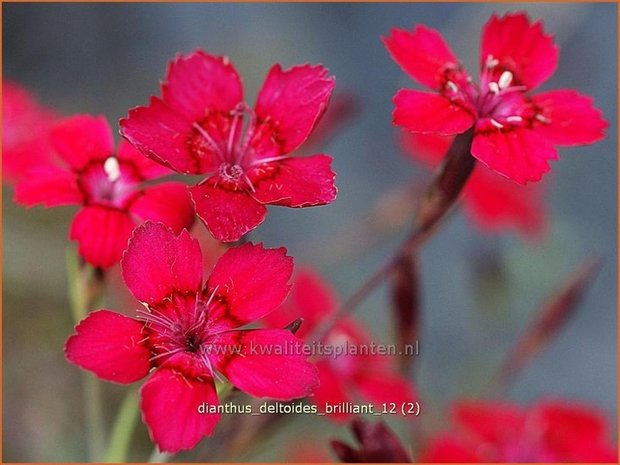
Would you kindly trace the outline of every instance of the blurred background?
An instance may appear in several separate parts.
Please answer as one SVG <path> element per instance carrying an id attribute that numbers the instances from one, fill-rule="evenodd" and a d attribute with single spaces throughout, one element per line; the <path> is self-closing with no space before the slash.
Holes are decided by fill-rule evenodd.
<path id="1" fill-rule="evenodd" d="M 415 86 L 389 57 L 380 40 L 394 26 L 408 28 L 419 22 L 439 29 L 471 72 L 477 71 L 480 29 L 492 12 L 523 10 L 544 21 L 546 30 L 554 34 L 561 50 L 559 68 L 543 88 L 574 88 L 593 97 L 610 124 L 606 140 L 593 146 L 562 150 L 546 182 L 549 215 L 545 236 L 528 241 L 513 233 L 483 234 L 462 214 L 456 214 L 424 249 L 420 263 L 423 291 L 422 329 L 415 376 L 424 411 L 422 419 L 430 430 L 441 423 L 445 407 L 455 398 L 484 395 L 501 360 L 540 303 L 586 258 L 597 254 L 604 258 L 602 269 L 577 314 L 543 354 L 533 361 L 505 394 L 507 399 L 526 404 L 548 396 L 582 400 L 604 411 L 615 426 L 617 407 L 617 158 L 617 17 L 615 4 L 328 4 L 92 4 L 3 4 L 3 76 L 25 85 L 45 104 L 63 116 L 78 113 L 105 114 L 113 124 L 157 92 L 168 61 L 177 53 L 198 49 L 230 56 L 244 80 L 247 98 L 251 102 L 271 64 L 280 63 L 285 67 L 304 62 L 325 64 L 336 77 L 336 92 L 354 99 L 357 111 L 344 127 L 313 149 L 333 155 L 340 197 L 330 206 L 300 211 L 273 207 L 264 225 L 254 232 L 251 240 L 273 246 L 285 245 L 298 263 L 315 267 L 346 297 L 389 256 L 405 235 L 413 208 L 403 204 L 370 216 L 398 187 L 424 184 L 428 171 L 404 158 L 391 122 L 392 98 L 398 88 Z M 71 208 L 25 210 L 12 202 L 12 188 L 3 187 L 3 448 L 5 461 L 85 461 L 80 371 L 65 361 L 61 347 L 73 328 L 66 295 L 65 255 Z M 346 435 L 343 428 L 316 417 L 304 416 L 247 460 L 285 460 L 299 438 L 312 436 L 317 448 L 329 438 Z M 383 287 L 359 308 L 357 315 L 373 329 L 377 342 L 388 342 L 391 337 L 389 298 Z M 150 448 L 145 427 L 139 425 L 131 458 L 143 461 Z M 108 384 L 104 388 L 110 421 L 125 388 Z M 209 440 L 192 457 L 209 461 Z"/>

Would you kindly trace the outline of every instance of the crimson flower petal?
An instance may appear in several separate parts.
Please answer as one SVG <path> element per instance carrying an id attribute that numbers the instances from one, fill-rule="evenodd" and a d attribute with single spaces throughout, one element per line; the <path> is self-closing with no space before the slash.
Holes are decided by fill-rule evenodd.
<path id="1" fill-rule="evenodd" d="M 227 250 L 219 259 L 209 278 L 207 285 L 208 292 L 216 292 L 217 299 L 223 303 L 212 309 L 209 314 L 210 326 L 213 331 L 238 327 L 261 318 L 276 309 L 283 301 L 287 295 L 290 288 L 288 283 L 293 271 L 293 258 L 286 255 L 286 249 L 282 247 L 275 249 L 264 249 L 262 244 L 254 245 L 249 243 Z"/>
<path id="2" fill-rule="evenodd" d="M 434 133 L 442 135 L 451 135 L 464 132 L 474 124 L 474 115 L 470 110 L 456 104 L 441 95 L 413 90 L 404 89 L 397 92 L 394 98 L 395 108 L 393 116 L 393 123 L 411 132 L 426 133 Z"/>
<path id="3" fill-rule="evenodd" d="M 70 239 L 78 241 L 78 252 L 87 262 L 96 267 L 107 268 L 113 265 L 119 261 L 135 225 L 130 216 L 125 212 L 99 206 L 88 206 L 81 209 L 73 219 L 70 230 Z"/>
<path id="4" fill-rule="evenodd" d="M 553 43 L 553 36 L 544 34 L 543 25 L 539 20 L 531 24 L 528 17 L 524 12 L 514 14 L 507 14 L 501 18 L 494 14 L 486 24 L 483 30 L 481 46 L 481 67 L 485 66 L 489 58 L 498 60 L 499 66 L 512 72 L 516 81 L 532 89 L 540 85 L 552 75 L 556 69 L 559 57 L 558 47 Z"/>
<path id="5" fill-rule="evenodd" d="M 533 103 L 540 109 L 545 122 L 536 122 L 536 131 L 552 143 L 556 145 L 567 146 L 574 146 L 594 143 L 601 140 L 605 137 L 605 130 L 609 125 L 603 118 L 601 111 L 593 106 L 592 98 L 571 90 L 556 90 L 535 95 L 532 99 Z"/>
<path id="6" fill-rule="evenodd" d="M 2 174 L 4 179 L 13 182 L 24 178 L 31 168 L 52 163 L 55 157 L 49 141 L 49 130 L 56 117 L 53 112 L 42 106 L 30 92 L 16 83 L 3 78 L 2 87 Z"/>
<path id="7" fill-rule="evenodd" d="M 409 408 L 409 404 L 415 402 L 416 396 L 409 382 L 403 377 L 397 374 L 393 374 L 388 372 L 367 372 L 356 378 L 356 386 L 362 396 L 370 401 L 379 407 L 386 403 L 395 403 L 399 408 L 404 405 L 406 409 Z"/>
<path id="8" fill-rule="evenodd" d="M 486 461 L 479 450 L 477 450 L 477 445 L 453 435 L 446 434 L 428 441 L 420 458 L 420 462 L 443 463 L 477 463 Z"/>
<path id="9" fill-rule="evenodd" d="M 256 201 L 243 190 L 226 190 L 211 186 L 207 182 L 190 188 L 190 192 L 196 208 L 196 213 L 216 239 L 225 242 L 233 242 L 240 239 L 246 233 L 254 229 L 264 221 L 267 213 L 265 206 Z"/>
<path id="10" fill-rule="evenodd" d="M 159 178 L 174 173 L 169 168 L 153 161 L 147 157 L 126 140 L 122 140 L 119 145 L 116 156 L 119 161 L 125 161 L 131 164 L 137 171 L 139 176 L 146 180 Z"/>
<path id="11" fill-rule="evenodd" d="M 186 116 L 190 121 L 198 121 L 211 111 L 230 111 L 237 104 L 243 100 L 243 92 L 241 80 L 236 70 L 227 57 L 219 57 L 210 55 L 200 49 L 187 56 L 180 55 L 168 65 L 167 82 L 162 85 L 162 93 L 163 99 L 170 107 Z"/>
<path id="12" fill-rule="evenodd" d="M 430 88 L 437 90 L 441 88 L 444 70 L 459 67 L 458 60 L 441 35 L 437 30 L 421 25 L 416 25 L 413 31 L 392 28 L 390 36 L 382 38 L 384 43 L 393 60 L 400 65 L 404 72 L 420 83 Z"/>
<path id="13" fill-rule="evenodd" d="M 225 376 L 239 389 L 255 397 L 266 397 L 278 400 L 288 400 L 306 397 L 310 395 L 318 383 L 317 370 L 315 366 L 306 360 L 307 356 L 304 352 L 304 343 L 287 330 L 279 329 L 259 329 L 244 331 L 233 331 L 221 333 L 213 337 L 211 343 L 222 350 L 214 350 L 209 356 L 217 370 Z"/>
<path id="14" fill-rule="evenodd" d="M 80 170 L 90 163 L 96 160 L 104 160 L 113 154 L 114 146 L 111 130 L 104 116 L 77 115 L 66 119 L 54 126 L 51 132 L 52 145 L 60 157 L 64 160 L 75 170 Z"/>
<path id="15" fill-rule="evenodd" d="M 170 227 L 176 233 L 180 233 L 183 228 L 188 229 L 192 226 L 194 219 L 194 210 L 190 195 L 187 186 L 181 183 L 170 182 L 160 184 L 146 188 L 142 196 L 137 199 L 130 207 L 130 213 L 139 217 L 144 220 L 150 220 L 163 223 Z"/>
<path id="16" fill-rule="evenodd" d="M 298 148 L 308 137 L 325 110 L 334 87 L 334 78 L 329 76 L 327 69 L 322 66 L 312 66 L 308 65 L 296 66 L 283 71 L 279 64 L 271 68 L 259 93 L 255 109 L 258 121 L 271 126 L 275 138 L 281 143 L 280 154 L 287 154 Z"/>
<path id="17" fill-rule="evenodd" d="M 186 174 L 198 174 L 213 171 L 218 167 L 217 161 L 210 156 L 197 157 L 195 151 L 191 150 L 190 140 L 195 137 L 193 123 L 171 108 L 157 97 L 152 97 L 149 106 L 137 107 L 129 111 L 128 117 L 120 120 L 121 133 L 126 139 L 149 158 L 178 172 Z"/>
<path id="18" fill-rule="evenodd" d="M 211 435 L 220 418 L 220 414 L 210 413 L 199 413 L 198 407 L 204 403 L 215 406 L 219 403 L 213 380 L 209 378 L 203 380 L 186 378 L 182 374 L 169 369 L 159 368 L 140 389 L 142 417 L 148 428 L 150 436 L 161 452 L 175 453 L 181 450 L 193 448 L 203 437 Z"/>
<path id="19" fill-rule="evenodd" d="M 290 207 L 300 207 L 330 204 L 336 198 L 337 190 L 334 184 L 335 175 L 331 169 L 332 157 L 322 154 L 306 157 L 291 157 L 279 162 L 273 162 L 256 168 L 255 173 L 263 172 L 268 173 L 266 178 L 260 178 L 254 184 L 255 191 L 251 195 L 260 202 L 266 204 L 275 204 Z"/>
<path id="20" fill-rule="evenodd" d="M 477 166 L 464 190 L 463 200 L 465 209 L 475 222 L 482 230 L 491 232 L 510 227 L 514 227 L 525 236 L 533 237 L 542 233 L 545 226 L 546 212 L 542 197 L 542 192 L 538 183 L 525 186 L 520 186 L 509 180 L 494 173 L 490 170 L 483 166 Z"/>
<path id="21" fill-rule="evenodd" d="M 420 162 L 429 168 L 433 169 L 439 165 L 444 158 L 455 137 L 447 136 L 443 136 L 435 134 L 410 133 L 402 131 L 400 135 L 399 142 L 405 154 L 414 161 Z"/>
<path id="22" fill-rule="evenodd" d="M 133 319 L 118 313 L 107 310 L 99 310 L 91 313 L 75 327 L 76 334 L 70 336 L 65 345 L 65 353 L 68 360 L 82 368 L 90 371 L 100 378 L 109 381 L 120 383 L 132 383 L 142 378 L 148 374 L 150 367 L 150 351 L 144 343 L 143 324 Z"/>
<path id="23" fill-rule="evenodd" d="M 472 155 L 495 171 L 520 184 L 524 184 L 530 181 L 539 181 L 544 174 L 550 170 L 548 160 L 557 160 L 558 156 L 554 147 L 546 140 L 541 137 L 536 131 L 525 128 L 516 128 L 509 131 L 499 131 L 492 130 L 476 134 L 471 149 Z"/>
<path id="24" fill-rule="evenodd" d="M 175 293 L 184 294 L 196 293 L 201 289 L 203 268 L 202 263 L 202 255 L 198 241 L 192 238 L 186 230 L 177 235 L 165 224 L 149 222 L 136 228 L 121 261 L 122 276 L 127 286 L 137 300 L 152 305 L 156 304 Z"/>
<path id="25" fill-rule="evenodd" d="M 338 300 L 335 290 L 314 271 L 310 269 L 298 269 L 294 278 L 294 283 L 289 297 L 280 308 L 266 316 L 264 320 L 270 328 L 283 328 L 299 317 L 303 318 L 303 323 L 295 334 L 302 339 L 309 333 L 315 329 L 319 322 L 335 311 L 338 305 Z"/>
<path id="26" fill-rule="evenodd" d="M 518 437 L 525 420 L 525 414 L 521 409 L 507 402 L 485 402 L 473 400 L 469 401 L 465 400 L 455 404 L 453 408 L 454 422 L 476 435 L 482 440 L 497 444 L 506 437 Z"/>
<path id="27" fill-rule="evenodd" d="M 329 360 L 317 360 L 316 365 L 319 376 L 319 384 L 314 391 L 312 401 L 317 407 L 319 412 L 325 412 L 328 405 L 335 406 L 350 401 L 350 398 L 346 391 L 345 382 L 345 378 L 334 371 L 330 365 Z M 343 421 L 351 416 L 345 412 L 330 412 L 330 418 L 336 421 Z"/>
<path id="28" fill-rule="evenodd" d="M 39 204 L 49 207 L 65 205 L 73 205 L 82 203 L 84 197 L 79 187 L 75 174 L 66 170 L 50 165 L 36 168 L 29 171 L 27 176 L 22 179 L 16 186 L 15 193 L 15 201 L 20 204 L 30 207 Z"/>

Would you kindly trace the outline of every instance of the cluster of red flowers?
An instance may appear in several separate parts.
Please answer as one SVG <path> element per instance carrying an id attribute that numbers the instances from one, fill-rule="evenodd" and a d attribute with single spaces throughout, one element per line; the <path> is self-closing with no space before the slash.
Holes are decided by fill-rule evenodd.
<path id="1" fill-rule="evenodd" d="M 361 399 L 378 404 L 412 402 L 417 398 L 410 381 L 380 355 L 317 357 L 313 364 L 300 348 L 339 307 L 335 293 L 313 271 L 298 271 L 288 300 L 293 261 L 284 248 L 269 249 L 249 243 L 230 247 L 219 257 L 207 279 L 200 244 L 188 234 L 197 216 L 216 240 L 225 243 L 237 242 L 265 220 L 268 204 L 297 208 L 330 204 L 337 196 L 329 155 L 295 156 L 327 109 L 335 80 L 323 66 L 300 65 L 284 70 L 277 64 L 270 69 L 253 107 L 245 103 L 241 79 L 230 60 L 199 51 L 172 60 L 160 93 L 146 105 L 132 109 L 119 125 L 123 140 L 115 150 L 111 128 L 103 117 L 84 115 L 61 118 L 41 106 L 16 84 L 3 84 L 3 162 L 5 179 L 15 183 L 15 201 L 26 206 L 79 206 L 69 231 L 81 257 L 91 266 L 105 270 L 120 262 L 123 280 L 134 297 L 145 306 L 132 317 L 104 309 L 92 312 L 80 322 L 66 344 L 66 359 L 102 379 L 118 383 L 131 383 L 149 377 L 140 390 L 143 419 L 160 451 L 172 452 L 192 448 L 215 429 L 219 414 L 198 414 L 198 404 L 219 404 L 216 384 L 227 382 L 252 396 L 283 400 L 311 397 L 318 407 Z M 603 137 L 606 123 L 589 98 L 568 90 L 528 94 L 554 73 L 559 51 L 540 23 L 531 23 L 525 14 L 510 14 L 500 18 L 493 16 L 483 31 L 480 84 L 474 83 L 437 31 L 418 25 L 412 31 L 394 30 L 384 41 L 392 57 L 410 76 L 435 92 L 400 90 L 395 97 L 394 123 L 415 135 L 404 139 L 409 151 L 430 166 L 438 165 L 455 135 L 473 129 L 472 155 L 486 166 L 477 166 L 465 190 L 465 207 L 487 230 L 515 226 L 526 233 L 539 232 L 545 221 L 538 190 L 517 185 L 540 180 L 557 154 L 554 146 L 594 143 Z M 425 459 L 520 460 L 600 459 L 609 457 L 600 421 L 545 405 L 531 412 L 495 406 L 489 410 L 461 409 L 458 417 L 467 432 L 437 439 L 428 448 Z M 323 337 L 324 344 L 369 344 L 370 333 L 350 316 L 338 321 Z M 196 186 L 186 186 L 176 174 L 206 176 Z M 299 317 L 305 320 L 296 336 L 285 327 Z M 246 325 L 261 320 L 262 329 L 246 329 Z M 596 452 L 587 456 L 582 437 Z M 541 425 L 532 437 L 531 423 Z"/>

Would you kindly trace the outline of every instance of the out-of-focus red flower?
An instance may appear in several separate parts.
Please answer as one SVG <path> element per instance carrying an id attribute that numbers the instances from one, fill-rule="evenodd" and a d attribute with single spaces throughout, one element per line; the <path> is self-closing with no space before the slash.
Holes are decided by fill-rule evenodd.
<path id="1" fill-rule="evenodd" d="M 178 232 L 191 226 L 194 220 L 194 213 L 187 187 L 181 183 L 169 182 L 147 187 L 144 182 L 170 174 L 169 170 L 147 159 L 127 142 L 122 142 L 115 154 L 111 129 L 104 117 L 78 115 L 61 121 L 51 129 L 51 143 L 59 159 L 58 163 L 37 166 L 28 171 L 28 175 L 16 185 L 15 202 L 30 207 L 40 204 L 49 207 L 68 205 L 81 205 L 80 209 L 74 218 L 70 230 L 70 238 L 79 244 L 79 253 L 87 262 L 96 267 L 107 268 L 118 262 L 134 227 L 146 219 L 164 222 Z"/>
<path id="2" fill-rule="evenodd" d="M 435 91 L 431 93 L 406 89 L 400 90 L 395 97 L 394 123 L 411 132 L 450 135 L 462 133 L 474 126 L 475 134 L 471 149 L 472 155 L 493 170 L 520 184 L 539 180 L 550 169 L 548 161 L 559 159 L 555 146 L 574 146 L 594 143 L 604 138 L 607 124 L 599 110 L 593 107 L 591 98 L 570 90 L 557 90 L 531 95 L 527 92 L 535 89 L 550 77 L 556 69 L 559 51 L 551 36 L 545 33 L 541 22 L 530 23 L 528 16 L 521 12 L 500 17 L 493 15 L 483 28 L 480 62 L 481 77 L 478 85 L 474 83 L 438 31 L 419 24 L 411 31 L 394 28 L 384 42 L 391 56 L 411 78 Z"/>
<path id="3" fill-rule="evenodd" d="M 152 97 L 149 106 L 134 108 L 121 123 L 121 133 L 148 157 L 176 171 L 186 174 L 206 174 L 210 175 L 190 190 L 199 216 L 216 239 L 226 242 L 235 241 L 262 223 L 267 213 L 266 205 L 304 207 L 328 204 L 336 198 L 335 176 L 331 169 L 331 157 L 321 154 L 305 157 L 293 157 L 289 155 L 304 143 L 326 108 L 334 85 L 334 80 L 323 66 L 300 65 L 283 71 L 277 64 L 269 72 L 253 109 L 244 103 L 241 79 L 228 57 L 216 57 L 199 50 L 188 56 L 178 56 L 169 66 L 166 83 L 162 85 L 162 98 Z"/>
<path id="4" fill-rule="evenodd" d="M 320 411 L 325 411 L 325 404 L 343 404 L 362 398 L 374 404 L 380 412 L 383 403 L 400 405 L 415 401 L 415 394 L 410 382 L 398 372 L 394 363 L 386 356 L 382 356 L 370 350 L 372 339 L 367 329 L 350 317 L 342 320 L 320 341 L 325 350 L 325 354 L 317 354 L 316 365 L 319 371 L 320 384 L 311 399 L 317 406 Z M 290 297 L 280 309 L 268 315 L 265 321 L 270 327 L 284 327 L 297 318 L 303 318 L 303 322 L 296 335 L 304 339 L 323 321 L 337 310 L 338 300 L 333 289 L 314 272 L 308 269 L 303 269 L 296 274 Z M 329 417 L 337 421 L 344 421 L 351 416 L 345 412 L 330 412 Z M 338 346 L 354 347 L 359 353 L 343 350 L 343 355 L 335 356 Z"/>
<path id="5" fill-rule="evenodd" d="M 524 186 L 520 186 L 502 177 L 496 175 L 483 166 L 476 166 L 471 176 L 463 190 L 463 207 L 475 225 L 485 232 L 494 233 L 510 229 L 514 229 L 527 238 L 534 238 L 543 234 L 546 222 L 546 214 L 543 196 L 543 187 L 540 183 Z M 434 134 L 407 133 L 403 132 L 400 142 L 405 154 L 415 161 L 423 164 L 429 168 L 434 169 L 440 164 L 454 137 Z"/>
<path id="6" fill-rule="evenodd" d="M 247 244 L 228 250 L 218 261 L 207 281 L 203 284 L 203 264 L 199 243 L 185 231 L 178 235 L 164 225 L 148 222 L 135 230 L 121 264 L 124 280 L 134 297 L 146 306 L 146 310 L 138 310 L 136 320 L 106 309 L 93 312 L 76 327 L 76 333 L 68 339 L 65 349 L 67 360 L 105 380 L 124 384 L 140 380 L 153 371 L 141 389 L 142 415 L 152 438 L 161 451 L 173 452 L 194 447 L 203 437 L 212 433 L 221 415 L 212 412 L 200 413 L 198 407 L 205 403 L 215 407 L 219 404 L 213 377 L 220 373 L 239 389 L 256 397 L 288 400 L 309 396 L 318 381 L 315 367 L 305 359 L 302 341 L 284 329 L 238 330 L 243 326 L 265 316 L 280 305 L 288 293 L 293 261 L 284 248 L 266 250 L 260 245 Z"/>
<path id="7" fill-rule="evenodd" d="M 2 168 L 3 178 L 12 183 L 17 182 L 33 167 L 50 164 L 55 157 L 49 141 L 49 131 L 56 118 L 55 113 L 44 107 L 24 88 L 18 84 L 7 80 L 3 80 L 2 87 Z"/>
<path id="8" fill-rule="evenodd" d="M 465 401 L 457 403 L 453 411 L 453 421 L 456 427 L 454 431 L 442 434 L 429 442 L 420 460 L 426 462 L 617 462 L 616 448 L 608 438 L 608 426 L 603 415 L 595 409 L 578 403 L 559 401 L 542 401 L 528 408 L 522 408 L 509 403 L 473 401 Z"/>

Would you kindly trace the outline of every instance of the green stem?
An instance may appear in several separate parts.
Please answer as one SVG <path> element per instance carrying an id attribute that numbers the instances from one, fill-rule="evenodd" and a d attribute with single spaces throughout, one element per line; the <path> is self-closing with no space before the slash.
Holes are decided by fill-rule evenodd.
<path id="1" fill-rule="evenodd" d="M 68 279 L 69 302 L 71 311 L 75 324 L 79 323 L 100 301 L 103 295 L 103 280 L 98 271 L 80 263 L 77 256 L 72 250 L 68 250 L 66 256 Z M 83 394 L 85 405 L 85 419 L 89 451 L 89 456 L 92 461 L 99 461 L 102 456 L 105 444 L 105 433 L 101 389 L 100 382 L 89 374 L 85 374 L 83 378 Z"/>
<path id="2" fill-rule="evenodd" d="M 105 431 L 103 417 L 103 411 L 101 399 L 102 395 L 100 382 L 89 373 L 84 373 L 83 378 L 83 390 L 85 406 L 86 422 L 86 429 L 89 440 L 89 452 L 91 460 L 95 461 L 99 461 L 105 446 Z"/>
<path id="3" fill-rule="evenodd" d="M 118 463 L 126 461 L 130 442 L 138 417 L 139 406 L 137 389 L 131 388 L 127 393 L 120 407 L 113 427 L 111 433 L 107 449 L 103 460 L 108 463 Z"/>

